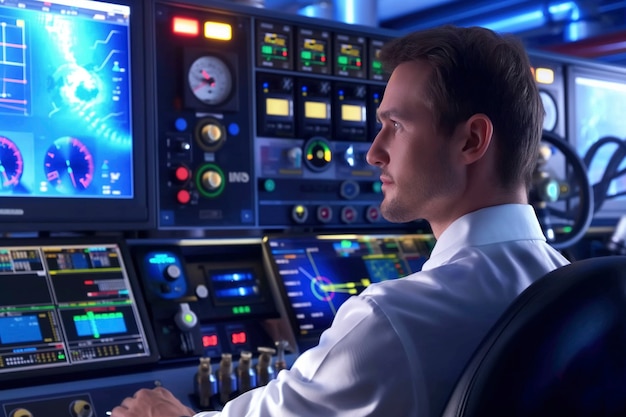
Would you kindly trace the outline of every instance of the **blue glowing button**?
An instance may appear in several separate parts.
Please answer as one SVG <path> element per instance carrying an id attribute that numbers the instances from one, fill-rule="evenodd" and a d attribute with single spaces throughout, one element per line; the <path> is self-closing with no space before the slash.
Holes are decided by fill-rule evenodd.
<path id="1" fill-rule="evenodd" d="M 175 121 L 175 126 L 176 130 L 181 131 L 181 132 L 186 130 L 187 128 L 187 121 L 183 118 L 177 118 Z"/>
<path id="2" fill-rule="evenodd" d="M 358 196 L 360 192 L 360 188 L 358 183 L 354 181 L 345 181 L 341 183 L 340 190 L 340 194 L 343 198 L 348 199 L 353 199 Z"/>

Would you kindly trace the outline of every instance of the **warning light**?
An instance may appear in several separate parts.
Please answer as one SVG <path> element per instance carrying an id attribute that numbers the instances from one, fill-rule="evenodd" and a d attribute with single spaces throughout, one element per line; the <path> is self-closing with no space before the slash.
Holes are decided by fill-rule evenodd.
<path id="1" fill-rule="evenodd" d="M 232 28 L 230 24 L 220 22 L 206 21 L 204 24 L 204 36 L 209 39 L 224 40 L 232 40 Z"/>
<path id="2" fill-rule="evenodd" d="M 202 338 L 202 343 L 204 348 L 215 347 L 218 345 L 218 339 L 217 335 L 204 335 Z"/>
<path id="3" fill-rule="evenodd" d="M 181 35 L 192 36 L 198 36 L 200 31 L 199 30 L 199 21 L 195 19 L 186 18 L 178 17 L 173 17 L 173 33 Z"/>
<path id="4" fill-rule="evenodd" d="M 233 345 L 243 344 L 247 343 L 247 336 L 246 332 L 236 332 L 231 334 L 231 341 Z"/>
<path id="5" fill-rule="evenodd" d="M 536 68 L 535 71 L 535 78 L 538 83 L 545 84 L 553 84 L 554 82 L 554 72 L 552 69 L 546 68 Z"/>

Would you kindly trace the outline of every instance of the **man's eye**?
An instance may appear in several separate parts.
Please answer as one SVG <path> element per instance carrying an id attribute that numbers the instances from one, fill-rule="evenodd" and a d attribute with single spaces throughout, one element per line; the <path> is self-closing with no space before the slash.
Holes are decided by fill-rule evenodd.
<path id="1" fill-rule="evenodd" d="M 400 125 L 398 122 L 394 121 L 392 121 L 392 122 L 394 129 L 398 129 Z"/>

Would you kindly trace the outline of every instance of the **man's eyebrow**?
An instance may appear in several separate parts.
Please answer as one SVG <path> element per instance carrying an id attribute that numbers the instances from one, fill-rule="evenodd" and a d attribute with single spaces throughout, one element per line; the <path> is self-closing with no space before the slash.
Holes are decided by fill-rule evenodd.
<path id="1" fill-rule="evenodd" d="M 401 112 L 396 109 L 388 109 L 390 110 L 382 111 L 383 112 L 378 111 L 376 112 L 376 116 L 377 120 L 387 119 L 394 118 L 401 118 Z"/>

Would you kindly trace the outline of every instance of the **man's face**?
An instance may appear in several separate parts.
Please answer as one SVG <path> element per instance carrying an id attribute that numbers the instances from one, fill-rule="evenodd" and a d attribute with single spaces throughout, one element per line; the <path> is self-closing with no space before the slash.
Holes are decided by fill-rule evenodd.
<path id="1" fill-rule="evenodd" d="M 372 144 L 367 156 L 368 163 L 381 169 L 381 179 L 384 198 L 381 204 L 381 212 L 387 220 L 395 222 L 405 222 L 419 219 L 434 220 L 448 209 L 458 187 L 459 167 L 455 167 L 452 140 L 438 133 L 435 126 L 433 110 L 426 97 L 426 87 L 430 81 L 431 69 L 427 63 L 415 61 L 402 63 L 392 73 L 378 111 L 378 117 L 382 124 L 382 128 Z"/>

